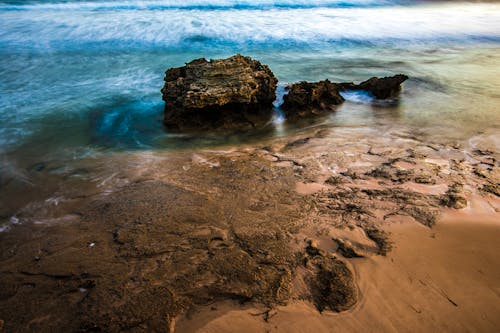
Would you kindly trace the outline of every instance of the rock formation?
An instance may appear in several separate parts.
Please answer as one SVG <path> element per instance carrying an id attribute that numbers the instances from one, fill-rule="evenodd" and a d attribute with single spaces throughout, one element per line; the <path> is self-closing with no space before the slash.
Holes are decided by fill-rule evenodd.
<path id="1" fill-rule="evenodd" d="M 351 82 L 349 83 L 340 83 L 341 90 L 363 90 L 370 93 L 377 99 L 384 99 L 393 98 L 397 96 L 401 90 L 401 84 L 408 79 L 408 76 L 401 74 L 399 74 L 394 76 L 381 78 L 373 77 L 357 85 Z"/>
<path id="2" fill-rule="evenodd" d="M 218 127 L 228 128 L 239 127 L 252 127 L 261 121 L 267 121 L 272 115 L 272 104 L 276 97 L 275 93 L 277 80 L 269 68 L 255 60 L 238 54 L 229 58 L 209 61 L 203 58 L 194 60 L 179 68 L 172 68 L 166 71 L 164 88 L 162 89 L 163 99 L 166 103 L 165 108 L 164 124 L 169 128 L 185 129 L 194 128 L 198 129 Z"/>
<path id="3" fill-rule="evenodd" d="M 399 74 L 394 76 L 381 78 L 373 77 L 359 84 L 349 83 L 333 83 L 328 80 L 310 83 L 305 81 L 293 84 L 287 87 L 288 92 L 283 98 L 284 102 L 281 106 L 287 118 L 302 117 L 323 113 L 335 110 L 337 106 L 343 103 L 344 99 L 340 93 L 341 91 L 352 90 L 363 90 L 369 93 L 377 99 L 385 99 L 397 97 L 401 89 L 401 83 L 409 78 L 405 75 Z"/>
<path id="4" fill-rule="evenodd" d="M 300 117 L 334 110 L 337 105 L 343 103 L 344 99 L 339 93 L 340 88 L 337 84 L 333 83 L 328 80 L 311 83 L 305 81 L 293 84 L 287 87 L 288 93 L 284 97 L 284 102 L 281 106 L 287 117 Z"/>
<path id="5" fill-rule="evenodd" d="M 267 123 L 272 115 L 277 79 L 268 67 L 253 59 L 238 54 L 229 58 L 209 61 L 203 58 L 193 60 L 184 66 L 167 70 L 165 77 L 165 83 L 161 91 L 165 102 L 164 124 L 168 127 L 181 130 L 190 129 L 202 129 L 225 128 L 229 129 L 250 128 Z M 394 76 L 381 78 L 373 77 L 359 84 L 349 83 L 334 83 L 327 80 L 316 82 L 298 82 L 287 87 L 288 92 L 284 97 L 281 107 L 288 119 L 326 113 L 334 110 L 345 101 L 340 92 L 350 90 L 363 90 L 371 94 L 377 99 L 395 98 L 401 90 L 401 83 L 409 78 L 405 75 L 399 74 Z"/>

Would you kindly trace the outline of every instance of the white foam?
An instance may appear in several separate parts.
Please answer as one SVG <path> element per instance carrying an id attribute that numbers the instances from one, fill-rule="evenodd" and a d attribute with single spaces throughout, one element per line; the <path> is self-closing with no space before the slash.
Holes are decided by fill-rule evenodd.
<path id="1" fill-rule="evenodd" d="M 461 3 L 456 4 L 404 7 L 397 6 L 374 8 L 319 8 L 286 10 L 274 9 L 264 11 L 246 10 L 213 11 L 203 10 L 135 11 L 115 11 L 103 13 L 86 11 L 69 13 L 63 12 L 0 11 L 0 21 L 2 25 L 0 32 L 0 44 L 12 48 L 20 47 L 46 49 L 73 48 L 92 43 L 110 42 L 115 46 L 122 44 L 128 47 L 144 43 L 164 47 L 203 45 L 220 42 L 229 43 L 276 43 L 285 45 L 289 43 L 326 43 L 348 39 L 373 42 L 393 39 L 410 41 L 416 40 L 484 38 L 500 39 L 500 4 L 467 4 Z"/>
<path id="2" fill-rule="evenodd" d="M 277 1 L 273 0 L 190 0 L 155 0 L 153 1 L 111 1 L 63 2 L 53 2 L 18 4 L 13 5 L 9 4 L 0 5 L 0 10 L 50 11 L 55 11 L 60 10 L 64 11 L 87 10 L 155 10 L 182 9 L 264 9 L 272 8 L 329 7 L 352 7 L 375 6 L 393 4 L 401 1 L 373 0 L 281 0 Z"/>

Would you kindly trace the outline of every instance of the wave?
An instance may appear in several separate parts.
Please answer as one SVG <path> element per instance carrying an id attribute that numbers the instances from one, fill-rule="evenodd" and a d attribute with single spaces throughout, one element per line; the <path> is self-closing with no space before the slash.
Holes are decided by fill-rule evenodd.
<path id="1" fill-rule="evenodd" d="M 20 3 L 16 2 L 12 3 L 6 2 L 0 4 L 0 11 L 113 11 L 136 10 L 173 10 L 177 9 L 190 10 L 246 10 L 257 9 L 257 10 L 278 8 L 285 9 L 314 8 L 320 7 L 327 8 L 344 8 L 384 6 L 408 3 L 408 1 L 382 0 L 281 0 L 277 1 L 267 0 L 213 0 L 207 1 L 199 0 L 195 1 L 175 0 L 159 0 L 155 1 L 107 1 L 101 2 L 97 1 L 81 2 L 27 2 Z"/>
<path id="2" fill-rule="evenodd" d="M 21 50 L 55 51 L 78 50 L 106 50 L 137 49 L 145 47 L 165 49 L 231 48 L 236 49 L 256 47 L 288 48 L 296 46 L 322 47 L 349 43 L 397 45 L 407 43 L 423 44 L 435 41 L 441 43 L 448 41 L 462 42 L 477 41 L 498 43 L 500 39 L 500 4 L 451 4 L 436 6 L 365 8 L 324 8 L 258 11 L 229 11 L 221 15 L 215 11 L 194 11 L 176 10 L 167 15 L 162 12 L 107 12 L 99 15 L 85 12 L 79 13 L 40 12 L 35 15 L 29 12 L 0 12 L 0 53 L 17 52 Z"/>

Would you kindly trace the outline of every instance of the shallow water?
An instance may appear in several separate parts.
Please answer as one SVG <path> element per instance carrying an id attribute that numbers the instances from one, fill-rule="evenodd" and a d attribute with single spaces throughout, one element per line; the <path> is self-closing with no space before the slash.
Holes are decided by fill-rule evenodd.
<path id="1" fill-rule="evenodd" d="M 61 165 L 91 157 L 98 163 L 105 163 L 108 151 L 146 151 L 233 144 L 295 133 L 306 126 L 367 127 L 372 128 L 394 126 L 440 141 L 462 140 L 480 132 L 498 132 L 500 96 L 498 89 L 500 82 L 500 3 L 447 3 L 373 0 L 353 1 L 301 1 L 283 0 L 231 1 L 227 0 L 195 1 L 164 0 L 152 1 L 121 1 L 0 1 L 0 143 L 2 184 L 13 177 L 29 184 L 32 167 L 50 164 Z M 330 116 L 304 124 L 291 124 L 277 114 L 274 122 L 265 128 L 248 133 L 183 135 L 166 131 L 161 124 L 163 107 L 160 91 L 165 70 L 199 57 L 216 58 L 229 56 L 238 52 L 252 56 L 269 65 L 280 81 L 279 95 L 287 83 L 302 80 L 360 81 L 370 77 L 404 73 L 410 76 L 398 103 L 380 104 L 363 95 L 348 94 L 346 103 Z"/>

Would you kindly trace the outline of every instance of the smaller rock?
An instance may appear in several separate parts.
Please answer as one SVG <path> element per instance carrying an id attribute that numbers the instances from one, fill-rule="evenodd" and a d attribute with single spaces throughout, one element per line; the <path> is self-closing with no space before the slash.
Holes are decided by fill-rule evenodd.
<path id="1" fill-rule="evenodd" d="M 336 106 L 344 102 L 344 98 L 339 93 L 340 88 L 337 84 L 333 83 L 328 80 L 323 80 L 325 81 L 313 82 L 312 83 L 303 81 L 298 83 L 293 84 L 287 87 L 288 92 L 283 98 L 284 102 L 281 107 L 287 118 L 294 117 L 303 117 L 335 110 Z"/>
<path id="2" fill-rule="evenodd" d="M 338 249 L 337 249 L 340 254 L 346 258 L 359 258 L 364 257 L 353 245 L 350 241 L 346 241 L 336 238 L 338 239 L 333 239 L 337 244 L 338 245 Z"/>
<path id="3" fill-rule="evenodd" d="M 463 197 L 459 195 L 452 193 L 446 193 L 441 199 L 442 206 L 443 205 L 451 208 L 458 209 L 462 209 L 467 207 L 467 200 Z"/>
<path id="4" fill-rule="evenodd" d="M 354 277 L 352 273 L 344 263 L 338 259 L 326 257 L 321 257 L 316 259 L 317 273 L 316 278 L 312 283 L 313 299 L 317 309 L 321 312 L 328 309 L 338 312 L 347 310 L 353 306 L 357 300 L 357 290 L 354 281 Z"/>
<path id="5" fill-rule="evenodd" d="M 338 185 L 343 184 L 346 182 L 344 178 L 340 176 L 332 175 L 334 176 L 330 176 L 327 180 L 326 178 L 325 183 L 326 184 L 334 186 Z"/>
<path id="6" fill-rule="evenodd" d="M 373 95 L 377 99 L 386 99 L 393 98 L 398 96 L 401 90 L 401 84 L 408 79 L 408 76 L 401 74 L 399 74 L 394 76 L 381 78 L 373 77 L 357 85 L 352 82 L 346 83 L 340 83 L 339 86 L 341 90 L 363 90 L 368 92 Z"/>
<path id="7" fill-rule="evenodd" d="M 392 242 L 390 241 L 388 233 L 382 230 L 375 228 L 367 228 L 369 229 L 365 229 L 366 235 L 372 240 L 376 243 L 379 249 L 379 254 L 383 256 L 386 256 L 388 252 L 392 251 Z"/>
<path id="8" fill-rule="evenodd" d="M 306 251 L 308 255 L 313 256 L 323 256 L 325 252 L 318 248 L 318 245 L 316 241 L 312 240 L 307 240 L 308 246 L 306 247 Z"/>
<path id="9" fill-rule="evenodd" d="M 432 185 L 436 184 L 436 181 L 430 173 L 422 173 L 420 174 L 415 176 L 414 181 L 415 183 Z"/>
<path id="10" fill-rule="evenodd" d="M 463 185 L 458 183 L 453 183 L 455 184 L 450 185 L 447 192 L 442 196 L 440 201 L 441 205 L 456 209 L 462 209 L 467 207 L 467 202 L 466 198 L 461 195 L 460 194 L 463 189 Z"/>
<path id="11" fill-rule="evenodd" d="M 498 184 L 486 184 L 480 189 L 484 192 L 487 192 L 492 194 L 498 197 L 500 197 L 500 185 Z"/>

